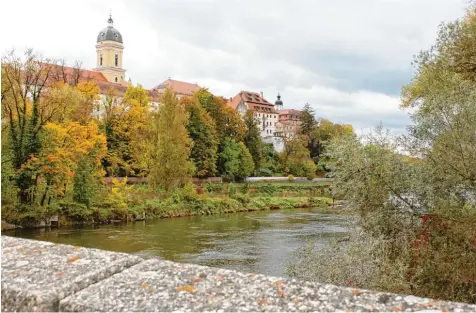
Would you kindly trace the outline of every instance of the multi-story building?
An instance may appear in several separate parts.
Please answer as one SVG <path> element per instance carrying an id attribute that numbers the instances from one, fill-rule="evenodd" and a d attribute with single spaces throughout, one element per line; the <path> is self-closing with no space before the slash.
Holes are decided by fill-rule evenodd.
<path id="1" fill-rule="evenodd" d="M 276 135 L 281 137 L 292 138 L 298 134 L 300 130 L 301 120 L 302 111 L 298 110 L 290 109 L 283 109 L 278 111 L 279 115 L 278 122 L 276 128 Z"/>
<path id="2" fill-rule="evenodd" d="M 278 114 L 273 104 L 269 102 L 264 98 L 262 93 L 258 94 L 258 93 L 246 91 L 241 91 L 234 97 L 229 99 L 228 105 L 239 112 L 243 117 L 248 110 L 252 111 L 254 116 L 258 121 L 261 136 L 264 140 L 269 137 L 273 137 L 276 130 L 276 124 L 278 121 Z"/>

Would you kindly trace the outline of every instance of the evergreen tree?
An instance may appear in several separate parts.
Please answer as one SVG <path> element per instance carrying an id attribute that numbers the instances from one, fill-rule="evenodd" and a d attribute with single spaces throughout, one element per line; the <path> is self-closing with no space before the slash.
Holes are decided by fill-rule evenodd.
<path id="1" fill-rule="evenodd" d="M 307 148 L 310 152 L 310 156 L 316 164 L 318 162 L 321 151 L 319 145 L 319 143 L 315 136 L 316 131 L 318 128 L 318 124 L 315 118 L 315 113 L 308 102 L 303 109 L 301 117 L 300 134 L 306 138 L 307 142 Z"/>
<path id="2" fill-rule="evenodd" d="M 244 143 L 253 157 L 254 167 L 257 170 L 261 168 L 262 161 L 263 157 L 263 145 L 258 125 L 258 122 L 251 111 L 249 111 L 245 114 L 244 121 L 246 127 L 246 131 L 244 139 Z"/>

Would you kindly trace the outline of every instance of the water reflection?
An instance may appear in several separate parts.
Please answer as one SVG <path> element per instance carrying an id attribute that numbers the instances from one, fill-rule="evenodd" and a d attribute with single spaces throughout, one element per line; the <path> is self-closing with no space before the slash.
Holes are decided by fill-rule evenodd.
<path id="1" fill-rule="evenodd" d="M 319 209 L 303 209 L 301 210 L 286 210 L 267 212 L 240 213 L 225 215 L 189 217 L 181 218 L 145 221 L 128 224 L 119 224 L 55 229 L 19 230 L 4 232 L 4 234 L 54 242 L 135 254 L 145 257 L 158 257 L 168 260 L 234 269 L 249 272 L 280 276 L 284 275 L 286 262 L 290 260 L 294 251 L 311 241 L 324 245 L 329 238 L 346 235 L 343 217 L 326 214 L 319 214 Z"/>

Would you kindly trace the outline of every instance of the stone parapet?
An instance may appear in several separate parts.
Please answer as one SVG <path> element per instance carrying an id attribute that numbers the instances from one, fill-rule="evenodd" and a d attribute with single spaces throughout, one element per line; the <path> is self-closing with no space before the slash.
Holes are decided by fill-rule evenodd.
<path id="1" fill-rule="evenodd" d="M 354 289 L 303 281 L 245 273 L 217 268 L 152 259 L 145 260 L 139 257 L 126 254 L 17 238 L 2 236 L 2 311 L 60 311 L 64 312 L 93 311 L 139 311 L 143 312 L 162 311 L 218 311 L 222 312 L 291 311 L 305 312 L 316 311 L 332 312 L 337 311 L 476 311 L 476 305 L 439 301 L 407 295 L 402 295 Z"/>

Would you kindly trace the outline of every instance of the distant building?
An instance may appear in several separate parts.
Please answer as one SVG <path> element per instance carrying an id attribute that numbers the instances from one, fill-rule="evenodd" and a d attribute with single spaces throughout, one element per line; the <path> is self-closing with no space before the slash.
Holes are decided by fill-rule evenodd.
<path id="1" fill-rule="evenodd" d="M 159 94 L 160 94 L 164 93 L 167 88 L 169 88 L 176 93 L 176 94 L 179 100 L 180 99 L 185 96 L 191 96 L 197 91 L 201 89 L 199 85 L 181 81 L 176 80 L 172 80 L 170 78 L 151 89 Z"/>
<path id="2" fill-rule="evenodd" d="M 278 111 L 279 115 L 278 122 L 276 128 L 276 135 L 281 137 L 292 138 L 298 134 L 300 130 L 301 120 L 302 111 L 298 110 L 290 109 L 283 109 Z"/>
<path id="3" fill-rule="evenodd" d="M 264 98 L 262 93 L 259 94 L 254 92 L 244 91 L 240 91 L 237 95 L 228 101 L 228 105 L 239 112 L 242 117 L 248 110 L 252 111 L 254 116 L 258 121 L 261 137 L 264 139 L 269 137 L 273 137 L 276 130 L 276 124 L 278 121 L 278 114 L 273 104 L 269 102 Z"/>

